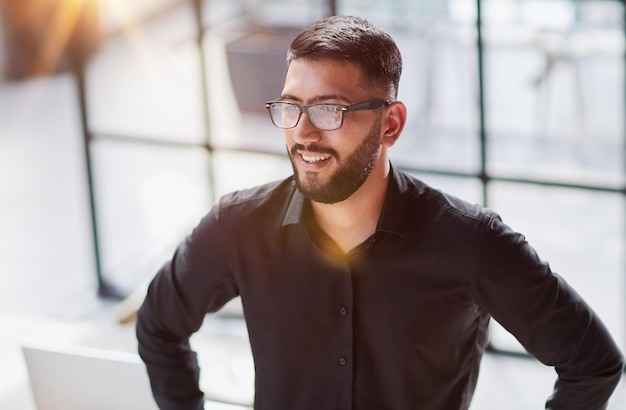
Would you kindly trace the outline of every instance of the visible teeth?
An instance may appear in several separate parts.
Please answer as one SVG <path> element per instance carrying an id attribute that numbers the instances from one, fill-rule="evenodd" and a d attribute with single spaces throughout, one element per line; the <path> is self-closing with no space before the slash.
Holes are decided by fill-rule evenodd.
<path id="1" fill-rule="evenodd" d="M 326 160 L 330 158 L 330 156 L 309 156 L 302 154 L 302 158 L 307 162 L 314 163 L 324 160 Z"/>

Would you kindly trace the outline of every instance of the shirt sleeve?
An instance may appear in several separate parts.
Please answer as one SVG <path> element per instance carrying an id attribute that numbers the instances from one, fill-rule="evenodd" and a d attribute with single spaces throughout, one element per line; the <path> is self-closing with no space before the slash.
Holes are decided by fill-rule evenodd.
<path id="1" fill-rule="evenodd" d="M 227 255 L 227 241 L 220 226 L 219 207 L 215 207 L 178 247 L 171 260 L 162 267 L 151 282 L 144 301 L 137 314 L 137 326 L 136 330 L 139 354 L 146 365 L 154 397 L 159 407 L 164 410 L 203 409 L 204 398 L 199 386 L 199 369 L 196 356 L 190 347 L 189 337 L 200 328 L 206 313 L 216 311 L 238 294 L 228 266 Z"/>
<path id="2" fill-rule="evenodd" d="M 546 409 L 590 410 L 606 408 L 609 399 L 622 375 L 624 363 L 622 354 L 601 320 L 581 297 L 563 278 L 551 271 L 549 265 L 541 260 L 522 235 L 513 231 L 501 221 L 499 217 L 493 216 L 477 251 L 475 288 L 479 304 L 496 320 L 515 336 L 529 353 L 545 364 L 554 367 L 558 376 L 553 393 L 546 403 Z"/>

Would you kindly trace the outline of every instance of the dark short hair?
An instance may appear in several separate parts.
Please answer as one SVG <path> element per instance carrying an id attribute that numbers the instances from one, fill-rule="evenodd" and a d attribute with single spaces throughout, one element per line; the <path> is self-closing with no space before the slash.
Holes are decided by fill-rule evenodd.
<path id="1" fill-rule="evenodd" d="M 321 20 L 309 26 L 299 33 L 291 43 L 287 56 L 288 65 L 295 59 L 301 58 L 312 59 L 328 58 L 355 64 L 360 68 L 363 75 L 362 80 L 377 93 L 385 93 L 380 97 L 396 99 L 397 95 L 399 82 L 402 69 L 402 60 L 400 52 L 396 44 L 390 35 L 364 18 L 349 16 L 333 16 Z"/>

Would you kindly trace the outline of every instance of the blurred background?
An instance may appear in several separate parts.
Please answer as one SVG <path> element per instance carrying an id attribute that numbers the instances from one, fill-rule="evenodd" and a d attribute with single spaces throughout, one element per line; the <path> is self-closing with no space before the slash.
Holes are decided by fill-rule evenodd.
<path id="1" fill-rule="evenodd" d="M 65 340 L 133 351 L 132 320 L 126 324 L 150 279 L 180 241 L 223 193 L 290 175 L 281 132 L 271 125 L 263 103 L 280 95 L 285 69 L 285 51 L 291 39 L 305 25 L 331 14 L 358 14 L 384 27 L 396 40 L 405 60 L 399 96 L 410 110 L 405 133 L 391 152 L 394 163 L 440 189 L 496 210 L 510 226 L 523 233 L 553 269 L 571 283 L 596 310 L 622 348 L 626 347 L 626 249 L 625 4 L 617 0 L 325 0 L 0 0 L 0 401 L 0 408 L 35 408 L 19 348 L 23 338 L 44 334 Z M 527 358 L 519 344 L 496 324 L 492 324 L 491 353 L 486 357 L 473 408 L 540 408 L 551 389 L 553 373 Z M 236 334 L 245 349 L 245 329 L 236 300 L 223 313 L 207 320 L 207 335 Z M 626 408 L 626 394 L 621 383 L 611 408 Z M 249 382 L 240 393 L 244 399 L 251 397 Z"/>

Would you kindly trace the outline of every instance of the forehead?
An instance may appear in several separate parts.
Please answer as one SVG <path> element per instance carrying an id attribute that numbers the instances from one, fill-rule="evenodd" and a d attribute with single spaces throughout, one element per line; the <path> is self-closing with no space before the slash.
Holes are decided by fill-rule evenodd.
<path id="1" fill-rule="evenodd" d="M 328 98 L 330 96 L 336 96 L 349 102 L 353 102 L 367 96 L 367 92 L 362 85 L 360 68 L 356 64 L 330 59 L 324 59 L 314 60 L 301 58 L 292 60 L 287 71 L 282 95 L 291 97 L 305 102 Z"/>

